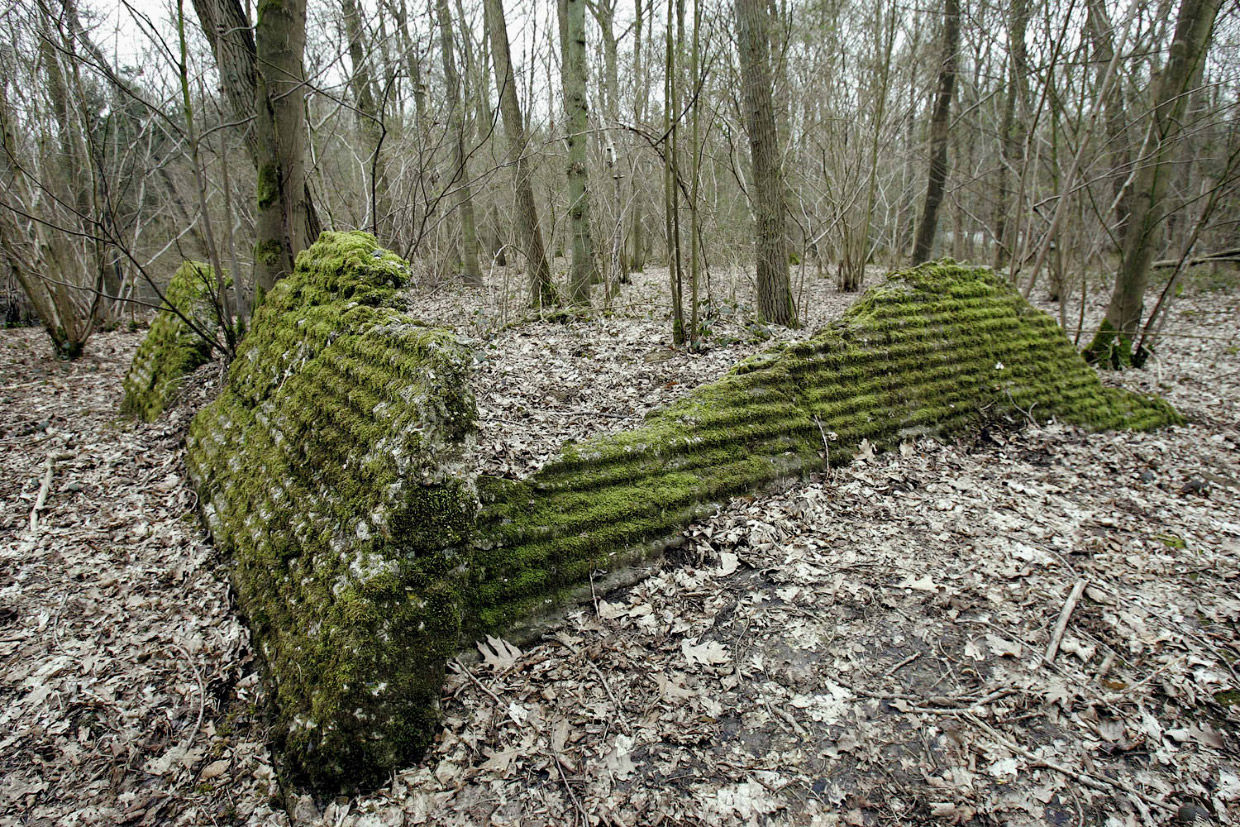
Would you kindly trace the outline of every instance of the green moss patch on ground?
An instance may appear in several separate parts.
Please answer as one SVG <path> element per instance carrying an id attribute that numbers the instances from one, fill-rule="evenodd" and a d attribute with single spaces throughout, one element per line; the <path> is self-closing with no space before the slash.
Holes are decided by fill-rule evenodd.
<path id="1" fill-rule="evenodd" d="M 741 363 L 725 378 L 648 417 L 639 429 L 567 447 L 560 459 L 521 483 L 483 478 L 479 538 L 474 556 L 468 617 L 472 634 L 501 631 L 589 592 L 590 576 L 631 565 L 653 555 L 692 520 L 740 493 L 848 460 L 864 440 L 882 449 L 919 434 L 949 434 L 996 416 L 1057 420 L 1092 428 L 1151 428 L 1181 421 L 1167 403 L 1103 386 L 1051 317 L 1035 309 L 988 269 L 933 262 L 895 275 L 861 299 L 844 317 L 806 342 L 762 353 Z"/>
<path id="2" fill-rule="evenodd" d="M 157 314 L 135 355 L 123 382 L 124 394 L 120 408 L 122 414 L 134 416 L 148 422 L 153 421 L 161 415 L 175 396 L 185 377 L 210 360 L 212 345 L 188 324 L 186 319 L 211 336 L 219 333 L 219 321 L 212 301 L 216 288 L 215 271 L 208 264 L 186 261 L 174 274 L 164 294 L 164 305 Z"/>
<path id="3" fill-rule="evenodd" d="M 466 541 L 475 516 L 476 496 L 467 459 L 473 440 L 474 404 L 468 381 L 470 352 L 447 331 L 410 323 L 398 308 L 397 289 L 407 279 L 407 265 L 362 233 L 326 233 L 298 258 L 295 271 L 267 294 L 231 367 L 224 394 L 195 418 L 187 440 L 187 464 L 214 539 L 232 557 L 234 587 L 268 671 L 283 756 L 292 774 L 324 791 L 374 783 L 428 744 L 434 732 L 444 663 L 458 639 Z"/>

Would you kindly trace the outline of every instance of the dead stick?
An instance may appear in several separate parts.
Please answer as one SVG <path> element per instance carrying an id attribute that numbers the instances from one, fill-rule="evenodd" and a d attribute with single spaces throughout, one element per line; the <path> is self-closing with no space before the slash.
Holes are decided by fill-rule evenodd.
<path id="1" fill-rule="evenodd" d="M 1035 766 L 1039 766 L 1052 770 L 1100 791 L 1119 791 L 1134 796 L 1148 805 L 1165 812 L 1175 812 L 1177 808 L 1149 796 L 1132 786 L 1120 780 L 1090 774 L 1041 758 L 1030 751 L 1005 738 L 998 731 L 967 711 L 963 716 L 980 728 L 986 731 L 1001 744 L 1011 751 L 1021 755 L 1033 762 Z"/>
<path id="2" fill-rule="evenodd" d="M 53 454 L 49 454 L 46 459 L 42 483 L 35 504 L 30 513 L 30 529 L 32 533 L 38 530 L 38 512 L 43 509 L 46 503 L 53 477 L 53 472 L 55 459 Z"/>
<path id="3" fill-rule="evenodd" d="M 883 677 L 891 677 L 897 672 L 905 666 L 911 663 L 921 657 L 922 652 L 918 651 L 895 664 L 884 673 Z"/>
<path id="4" fill-rule="evenodd" d="M 1064 605 L 1061 610 L 1043 659 L 1045 663 L 1050 663 L 1055 659 L 1071 616 L 1079 600 L 1087 585 L 1088 580 L 1078 580 L 1074 585 Z"/>
<path id="5" fill-rule="evenodd" d="M 558 755 L 554 755 L 554 761 L 566 792 L 570 800 L 574 807 L 581 816 L 583 820 L 583 825 L 590 825 L 589 813 L 584 809 L 573 792 L 568 779 L 563 769 L 561 759 Z"/>
<path id="6" fill-rule="evenodd" d="M 458 661 L 458 660 L 454 659 L 451 662 L 459 672 L 463 674 L 478 687 L 493 699 L 499 709 L 504 709 L 504 704 L 497 694 L 488 688 L 465 667 Z"/>

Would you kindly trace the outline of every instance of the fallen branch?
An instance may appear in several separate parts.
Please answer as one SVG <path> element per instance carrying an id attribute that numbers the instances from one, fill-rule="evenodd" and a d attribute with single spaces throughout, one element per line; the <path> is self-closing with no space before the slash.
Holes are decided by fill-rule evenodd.
<path id="1" fill-rule="evenodd" d="M 585 810 L 572 790 L 570 785 L 569 780 L 564 772 L 561 759 L 558 755 L 554 755 L 553 758 L 561 779 L 564 788 L 570 800 L 577 812 L 581 815 L 583 824 L 588 826 L 590 823 L 589 813 Z"/>
<path id="2" fill-rule="evenodd" d="M 1240 248 L 1233 248 L 1200 255 L 1183 262 L 1186 267 L 1216 262 L 1231 262 L 1240 261 Z M 1178 258 L 1155 261 L 1150 265 L 1152 269 L 1163 269 L 1179 266 L 1182 260 Z"/>
<path id="3" fill-rule="evenodd" d="M 826 470 L 830 471 L 830 453 L 828 437 L 821 423 L 816 415 L 814 417 L 814 421 L 817 426 L 821 436 L 824 447 L 824 461 Z"/>
<path id="4" fill-rule="evenodd" d="M 190 653 L 180 644 L 172 643 L 173 647 L 181 653 L 186 659 L 194 673 L 198 689 L 199 704 L 196 722 L 186 741 L 183 749 L 187 755 L 201 729 L 205 713 L 206 690 L 201 671 Z"/>
<path id="5" fill-rule="evenodd" d="M 484 692 L 492 698 L 500 710 L 504 709 L 505 705 L 498 695 L 488 688 L 465 667 L 458 661 L 458 660 L 454 659 L 450 662 L 457 672 L 464 675 Z"/>
<path id="6" fill-rule="evenodd" d="M 919 651 L 901 660 L 886 671 L 883 676 L 884 678 L 893 676 L 897 672 L 905 666 L 911 663 L 921 657 L 922 653 Z"/>
<path id="7" fill-rule="evenodd" d="M 1171 813 L 1178 812 L 1176 807 L 1151 797 L 1125 782 L 1076 770 L 1044 759 L 1004 737 L 996 730 L 968 711 L 961 716 L 986 732 L 1008 750 L 1021 755 L 1033 762 L 1034 765 L 1055 771 L 1094 789 L 1105 792 L 1119 791 L 1135 797 L 1146 804 L 1162 811 Z"/>
<path id="8" fill-rule="evenodd" d="M 1053 631 L 1043 659 L 1044 663 L 1051 663 L 1056 657 L 1070 619 L 1088 583 L 1089 582 L 1083 579 L 1076 582 L 1062 608 Z"/>
<path id="9" fill-rule="evenodd" d="M 52 482 L 55 457 L 52 453 L 46 458 L 42 483 L 34 506 L 31 510 L 29 519 L 30 531 L 33 533 L 37 531 L 39 522 L 39 513 L 45 506 Z"/>

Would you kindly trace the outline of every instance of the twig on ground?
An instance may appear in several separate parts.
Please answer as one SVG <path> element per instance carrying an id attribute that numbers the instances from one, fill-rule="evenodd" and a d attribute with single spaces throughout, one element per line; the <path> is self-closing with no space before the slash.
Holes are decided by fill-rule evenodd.
<path id="1" fill-rule="evenodd" d="M 591 660 L 587 658 L 587 663 L 599 678 L 606 694 L 619 714 L 621 706 L 616 697 L 613 693 L 606 678 L 596 664 Z"/>
<path id="2" fill-rule="evenodd" d="M 918 651 L 896 663 L 884 673 L 883 678 L 891 677 L 901 669 L 921 657 L 923 653 Z"/>
<path id="3" fill-rule="evenodd" d="M 588 813 L 582 806 L 576 796 L 571 789 L 568 779 L 564 772 L 560 757 L 556 754 L 553 758 L 565 790 L 572 804 L 582 818 L 584 824 L 589 826 L 590 822 Z"/>
<path id="4" fill-rule="evenodd" d="M 1062 608 L 1053 631 L 1043 659 L 1045 663 L 1053 662 L 1057 654 L 1071 616 L 1080 598 L 1088 584 L 1087 580 L 1082 579 L 1076 582 Z"/>
<path id="5" fill-rule="evenodd" d="M 1085 785 L 1104 792 L 1119 791 L 1133 796 L 1148 805 L 1164 812 L 1177 812 L 1175 807 L 1151 797 L 1125 782 L 1076 770 L 1041 758 L 1030 751 L 1011 741 L 971 712 L 965 712 L 961 716 L 986 732 L 1007 749 L 1023 756 L 1035 764 L 1074 779 Z"/>
<path id="6" fill-rule="evenodd" d="M 1008 397 L 1014 407 L 1025 416 L 1030 425 L 1036 428 L 1039 425 L 1032 415 L 1033 408 L 1036 407 L 1036 401 L 1031 405 L 1028 410 L 1024 409 L 1017 403 L 1009 390 L 1005 389 Z"/>
<path id="7" fill-rule="evenodd" d="M 189 663 L 194 673 L 198 689 L 199 700 L 197 718 L 193 729 L 185 742 L 184 751 L 188 753 L 201 728 L 205 713 L 206 693 L 205 685 L 199 668 L 192 656 L 181 644 L 172 643 L 173 647 L 183 655 Z"/>
<path id="8" fill-rule="evenodd" d="M 824 460 L 826 470 L 830 470 L 829 444 L 827 435 L 818 417 L 815 414 L 814 421 L 818 428 L 821 436 L 824 447 Z"/>
<path id="9" fill-rule="evenodd" d="M 29 525 L 31 533 L 38 531 L 39 513 L 45 506 L 52 482 L 55 459 L 55 454 L 48 454 L 45 462 L 43 479 L 35 504 L 30 512 Z"/>
<path id="10" fill-rule="evenodd" d="M 1150 682 L 1156 677 L 1173 666 L 1178 666 L 1187 659 L 1182 656 L 1174 659 L 1164 664 L 1139 681 L 1111 695 L 1109 700 L 1114 700 L 1132 692 Z"/>
<path id="11" fill-rule="evenodd" d="M 483 684 L 466 668 L 458 661 L 458 660 L 454 659 L 450 662 L 458 672 L 463 674 L 471 681 L 494 700 L 498 708 L 502 709 L 505 706 L 499 696 Z"/>

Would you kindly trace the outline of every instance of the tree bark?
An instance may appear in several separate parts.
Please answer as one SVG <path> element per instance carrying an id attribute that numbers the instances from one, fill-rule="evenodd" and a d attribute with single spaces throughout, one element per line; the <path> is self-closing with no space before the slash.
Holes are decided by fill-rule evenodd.
<path id="1" fill-rule="evenodd" d="M 351 84 L 357 108 L 357 123 L 359 131 L 369 145 L 370 156 L 367 160 L 368 194 L 371 231 L 383 244 L 390 244 L 391 211 L 388 178 L 380 153 L 384 135 L 383 113 L 379 104 L 365 46 L 365 33 L 356 0 L 341 0 L 342 15 L 352 70 Z"/>
<path id="2" fill-rule="evenodd" d="M 308 211 L 304 159 L 305 126 L 304 119 L 302 60 L 305 42 L 306 0 L 262 0 L 255 30 L 256 64 L 260 69 L 256 76 L 257 196 L 255 263 L 256 288 L 268 292 L 280 278 L 292 272 L 295 257 L 308 243 L 306 232 Z"/>
<path id="3" fill-rule="evenodd" d="M 667 22 L 665 30 L 664 97 L 664 210 L 669 285 L 672 308 L 673 346 L 683 345 L 686 339 L 683 309 L 683 285 L 679 221 L 679 152 L 678 139 L 679 85 L 674 33 L 675 13 L 678 4 L 669 0 L 667 7 Z"/>
<path id="4" fill-rule="evenodd" d="M 258 114 L 258 88 L 256 49 L 254 30 L 239 0 L 193 0 L 193 5 L 203 32 L 211 48 L 233 118 L 240 128 L 255 168 L 259 167 L 259 156 L 263 151 L 259 145 Z M 315 206 L 310 184 L 307 179 L 304 183 L 303 199 L 305 206 L 302 234 L 304 238 L 314 240 L 321 231 L 321 225 Z"/>
<path id="5" fill-rule="evenodd" d="M 1011 211 L 1020 207 L 1013 204 L 1014 195 L 1010 183 L 1011 175 L 1023 166 L 1023 126 L 1028 106 L 1027 92 L 1028 64 L 1026 38 L 1029 15 L 1028 0 L 1011 0 L 1008 23 L 1009 51 L 1007 85 L 1000 136 L 1001 157 L 995 219 L 995 249 L 992 263 L 996 270 L 1006 266 L 1016 245 L 1012 237 L 1015 224 L 1009 220 Z"/>
<path id="6" fill-rule="evenodd" d="M 646 237 L 644 229 L 644 203 L 638 194 L 637 172 L 645 164 L 640 156 L 635 159 L 630 178 L 631 203 L 631 224 L 628 238 L 625 243 L 625 253 L 620 280 L 627 283 L 629 271 L 644 272 L 646 260 Z M 636 91 L 633 101 L 633 119 L 635 127 L 643 125 L 646 118 L 648 96 L 642 91 L 646 89 L 647 65 L 649 61 L 643 59 L 643 40 L 646 0 L 634 0 L 635 21 L 634 25 L 633 70 Z M 654 13 L 651 7 L 650 18 L 652 24 Z"/>
<path id="7" fill-rule="evenodd" d="M 560 0 L 565 13 L 561 18 L 562 75 L 568 157 L 567 177 L 572 259 L 569 283 L 571 303 L 583 305 L 589 304 L 590 285 L 597 275 L 590 224 L 589 194 L 587 160 L 588 108 L 586 94 L 587 81 L 585 15 L 585 0 Z"/>
<path id="8" fill-rule="evenodd" d="M 557 301 L 546 254 L 533 193 L 528 159 L 526 157 L 527 139 L 512 69 L 509 43 L 501 0 L 483 0 L 485 24 L 490 42 L 496 83 L 499 91 L 501 113 L 509 146 L 508 156 L 515 169 L 515 209 L 518 229 L 524 249 L 529 277 L 531 304 L 535 307 L 554 306 Z"/>
<path id="9" fill-rule="evenodd" d="M 785 189 L 776 124 L 771 81 L 770 29 L 771 23 L 765 0 L 734 0 L 737 42 L 740 59 L 742 90 L 753 168 L 752 201 L 756 227 L 756 268 L 759 318 L 767 322 L 793 327 L 798 323 L 789 278 L 789 261 L 786 249 L 786 212 Z"/>
<path id="10" fill-rule="evenodd" d="M 1128 138 L 1128 131 L 1122 83 L 1115 80 L 1105 98 L 1105 125 L 1110 156 L 1112 191 L 1114 203 L 1115 238 L 1117 246 L 1121 249 L 1130 211 L 1128 194 L 1124 189 L 1132 161 Z M 1114 31 L 1106 11 L 1105 0 L 1088 0 L 1086 27 L 1093 42 L 1094 58 L 1099 89 L 1104 86 L 1108 69 L 1114 57 Z"/>
<path id="11" fill-rule="evenodd" d="M 478 257 L 478 245 L 472 194 L 467 166 L 465 114 L 461 91 L 461 79 L 456 65 L 451 15 L 447 0 L 435 0 L 441 40 L 441 48 L 448 105 L 453 158 L 453 172 L 449 185 L 457 188 L 457 207 L 461 222 L 461 245 L 462 281 L 470 287 L 483 287 L 483 282 Z"/>
<path id="12" fill-rule="evenodd" d="M 927 189 L 911 257 L 912 264 L 919 264 L 930 258 L 937 227 L 939 209 L 943 199 L 948 170 L 947 160 L 951 107 L 956 78 L 960 35 L 960 0 L 944 0 L 944 34 L 942 58 L 935 105 L 930 124 L 930 160 Z"/>
<path id="13" fill-rule="evenodd" d="M 1177 139 L 1180 135 L 1192 81 L 1207 52 L 1213 28 L 1222 0 L 1182 0 L 1169 56 L 1158 80 L 1145 156 L 1133 179 L 1127 229 L 1124 235 L 1121 261 L 1105 318 L 1085 354 L 1090 361 L 1117 368 L 1133 364 L 1133 338 L 1139 330 L 1151 262 L 1157 241 L 1156 234 L 1166 215 L 1164 199 L 1168 181 L 1174 172 L 1173 157 Z"/>

